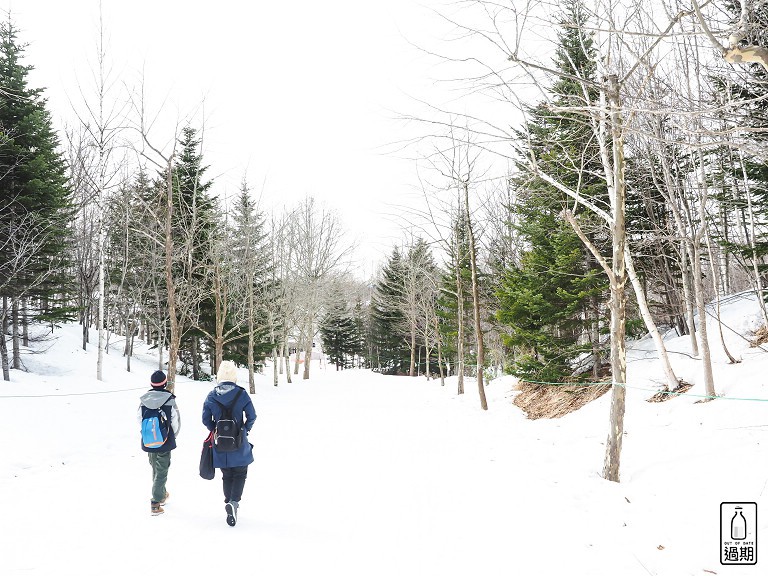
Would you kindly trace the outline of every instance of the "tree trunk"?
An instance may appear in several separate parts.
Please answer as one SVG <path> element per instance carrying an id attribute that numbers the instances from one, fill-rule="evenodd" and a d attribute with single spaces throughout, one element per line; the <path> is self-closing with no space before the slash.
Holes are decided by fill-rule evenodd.
<path id="1" fill-rule="evenodd" d="M 22 325 L 22 343 L 24 347 L 29 347 L 29 327 L 27 305 L 27 298 L 23 298 L 22 301 L 21 319 Z"/>
<path id="2" fill-rule="evenodd" d="M 173 172 L 172 160 L 170 158 L 167 163 L 166 198 L 165 247 L 165 275 L 168 303 L 168 313 L 170 325 L 170 339 L 168 353 L 168 362 L 167 373 L 168 389 L 172 394 L 175 389 L 176 368 L 181 340 L 181 335 L 176 306 L 176 296 L 173 265 L 173 257 L 174 245 L 172 231 L 173 199 L 173 184 L 172 180 Z"/>
<path id="3" fill-rule="evenodd" d="M 105 279 L 104 276 L 104 245 L 105 241 L 104 237 L 103 214 L 103 184 L 100 183 L 99 187 L 98 212 L 98 256 L 99 260 L 98 273 L 98 311 L 97 315 L 98 333 L 97 375 L 97 380 L 101 381 L 103 376 L 103 356 L 105 343 L 104 324 Z"/>
<path id="4" fill-rule="evenodd" d="M 129 332 L 126 336 L 127 343 L 126 352 L 126 368 L 129 373 L 131 370 L 131 361 L 133 350 L 136 327 L 135 324 L 136 320 L 134 315 L 134 320 L 131 321 L 130 326 Z"/>
<path id="5" fill-rule="evenodd" d="M 426 358 L 425 367 L 426 376 L 428 382 L 431 378 L 431 371 L 430 367 L 431 355 L 432 350 L 429 335 L 430 326 L 429 325 L 429 313 L 428 310 L 425 314 L 424 334 L 425 354 Z"/>
<path id="6" fill-rule="evenodd" d="M 593 378 L 595 381 L 599 380 L 602 361 L 602 356 L 600 342 L 600 325 L 599 302 L 598 298 L 596 296 L 592 298 L 592 306 L 594 313 L 594 317 L 591 326 L 592 353 L 593 355 Z"/>
<path id="7" fill-rule="evenodd" d="M 164 360 L 163 360 L 165 349 L 166 344 L 165 331 L 165 323 L 163 323 L 162 330 L 158 329 L 157 339 L 158 357 L 158 369 L 162 370 L 167 369 L 164 365 Z"/>
<path id="8" fill-rule="evenodd" d="M 694 298 L 692 292 L 691 280 L 692 280 L 690 271 L 688 267 L 688 251 L 685 245 L 681 247 L 681 267 L 683 283 L 683 289 L 687 319 L 691 344 L 691 353 L 694 357 L 699 355 L 698 340 L 696 334 L 696 330 L 694 310 Z"/>
<path id="9" fill-rule="evenodd" d="M 696 257 L 694 261 L 694 288 L 697 312 L 699 321 L 697 333 L 700 340 L 700 346 L 704 377 L 705 393 L 707 396 L 714 397 L 715 393 L 710 351 L 708 339 L 708 334 L 706 318 L 706 309 L 704 295 L 703 279 L 700 260 L 700 256 L 695 248 L 694 253 Z"/>
<path id="10" fill-rule="evenodd" d="M 287 383 L 292 383 L 291 375 L 290 362 L 290 347 L 285 342 L 284 346 L 285 358 L 286 371 Z M 297 358 L 298 356 L 298 349 L 297 351 Z"/>
<path id="11" fill-rule="evenodd" d="M 418 350 L 418 356 L 417 356 L 415 368 L 416 368 L 416 375 L 419 376 L 421 375 L 420 367 L 421 357 L 421 348 L 417 346 Z"/>
<path id="12" fill-rule="evenodd" d="M 675 374 L 663 340 L 654 321 L 647 303 L 645 295 L 634 268 L 632 256 L 629 251 L 625 251 L 625 260 L 626 268 L 636 296 L 641 315 L 648 330 L 652 337 L 664 371 L 668 389 L 673 390 L 679 386 L 680 381 Z"/>
<path id="13" fill-rule="evenodd" d="M 699 332 L 705 384 L 705 392 L 707 396 L 715 397 L 714 381 L 708 337 L 706 309 L 704 295 L 704 281 L 701 266 L 701 243 L 707 233 L 706 205 L 708 200 L 708 191 L 701 152 L 699 150 L 699 169 L 698 174 L 701 191 L 701 197 L 699 201 L 699 218 L 700 228 L 695 235 L 693 243 L 694 287 L 699 323 Z"/>
<path id="14" fill-rule="evenodd" d="M 458 394 L 464 394 L 464 306 L 460 267 L 461 263 L 461 255 L 459 231 L 459 225 L 457 222 L 456 227 L 456 245 L 455 249 L 456 253 L 455 268 L 456 273 L 457 315 L 457 361 L 456 366 L 458 378 Z"/>
<path id="15" fill-rule="evenodd" d="M 224 337 L 223 334 L 217 334 L 212 342 L 213 351 L 212 358 L 209 354 L 210 360 L 211 375 L 216 374 L 216 373 L 223 360 Z M 196 348 L 196 339 L 193 337 L 193 347 Z M 193 355 L 193 367 L 194 365 L 194 353 Z M 193 380 L 194 376 L 194 367 L 193 370 Z"/>
<path id="16" fill-rule="evenodd" d="M 740 363 L 731 354 L 726 344 L 724 337 L 720 312 L 721 308 L 720 305 L 721 291 L 725 289 L 725 284 L 718 277 L 724 272 L 721 267 L 716 266 L 713 251 L 711 238 L 710 234 L 706 234 L 706 242 L 708 254 L 712 269 L 712 281 L 715 294 L 715 301 L 716 319 L 718 327 L 719 335 L 722 347 L 731 364 Z"/>
<path id="17" fill-rule="evenodd" d="M 433 316 L 433 321 L 436 333 L 437 346 L 438 352 L 438 364 L 441 382 L 441 386 L 445 385 L 443 366 L 443 358 L 441 340 L 439 333 L 439 326 L 437 318 L 437 314 Z"/>
<path id="18" fill-rule="evenodd" d="M 624 172 L 623 130 L 621 124 L 620 102 L 618 77 L 612 74 L 607 80 L 606 95 L 610 103 L 611 123 L 613 146 L 613 181 L 611 202 L 613 215 L 612 243 L 613 247 L 612 262 L 612 274 L 610 278 L 611 302 L 611 349 L 612 389 L 609 433 L 607 438 L 603 472 L 603 477 L 610 481 L 619 482 L 620 474 L 620 462 L 623 434 L 623 423 L 625 410 L 626 382 L 626 344 L 625 340 L 626 320 L 626 299 L 625 288 L 627 277 L 625 263 L 626 240 L 625 219 L 625 208 L 626 196 Z"/>
<path id="19" fill-rule="evenodd" d="M 3 296 L 2 311 L 0 318 L 0 362 L 2 365 L 3 381 L 10 381 L 10 371 L 7 344 L 8 326 L 8 300 L 6 296 Z"/>
<path id="20" fill-rule="evenodd" d="M 221 267 L 216 263 L 213 268 L 212 272 L 214 309 L 214 334 L 213 340 L 215 355 L 215 368 L 217 369 L 223 360 L 223 355 L 225 340 L 225 328 L 227 309 L 228 286 L 221 281 Z M 195 344 L 193 347 L 193 379 L 198 380 L 194 375 L 197 370 L 197 364 L 198 348 Z M 193 337 L 193 343 L 196 344 L 196 337 Z M 213 372 L 214 366 L 211 367 Z"/>
<path id="21" fill-rule="evenodd" d="M 130 343 L 129 334 L 132 334 L 133 328 L 133 323 L 130 318 L 130 313 L 127 309 L 124 315 L 124 319 L 123 323 L 125 334 L 124 350 L 123 352 L 124 356 L 128 356 Z"/>
<path id="22" fill-rule="evenodd" d="M 81 313 L 82 323 L 82 348 L 84 351 L 87 350 L 88 336 L 89 324 L 88 317 L 89 313 L 86 309 Z"/>
<path id="23" fill-rule="evenodd" d="M 276 388 L 278 385 L 278 353 L 277 348 L 274 344 L 272 350 L 273 372 L 273 384 Z M 255 393 L 255 382 L 252 382 L 251 385 L 252 389 L 252 393 Z"/>
<path id="24" fill-rule="evenodd" d="M 20 348 L 19 317 L 19 306 L 18 299 L 14 298 L 12 300 L 12 315 L 11 319 L 12 325 L 12 335 L 13 369 L 21 369 Z"/>
<path id="25" fill-rule="evenodd" d="M 199 337 L 194 335 L 191 339 L 191 348 L 192 370 L 192 379 L 195 381 L 199 381 L 200 372 L 199 365 L 200 365 L 199 358 L 199 353 L 198 349 L 199 345 Z M 216 345 L 217 351 L 221 345 L 219 339 L 217 339 Z M 220 365 L 217 359 L 216 366 Z M 221 347 L 223 351 L 223 343 Z"/>
<path id="26" fill-rule="evenodd" d="M 477 382 L 481 405 L 483 411 L 488 409 L 483 380 L 484 358 L 484 341 L 481 324 L 480 309 L 480 299 L 477 270 L 476 255 L 476 249 L 469 204 L 468 183 L 464 181 L 464 194 L 467 230 L 471 270 L 471 286 L 472 290 L 476 345 L 477 349 Z"/>
<path id="27" fill-rule="evenodd" d="M 255 313 L 253 279 L 253 274 L 249 272 L 248 279 L 248 328 L 248 350 L 247 357 L 249 377 L 249 389 L 252 395 L 255 391 L 254 362 L 255 362 L 253 348 L 254 350 L 254 340 L 255 326 L 254 317 Z M 272 337 L 274 343 L 273 323 L 270 311 L 270 329 Z M 277 386 L 277 375 L 275 372 L 274 385 Z M 273 347 L 273 360 L 276 365 L 276 359 L 274 358 L 275 352 Z"/>
<path id="28" fill-rule="evenodd" d="M 312 356 L 312 343 L 313 341 L 311 336 L 308 336 L 306 342 L 304 363 L 304 367 L 302 379 L 307 380 L 310 376 L 310 367 Z M 312 334 L 312 330 L 310 327 L 309 333 Z"/>
<path id="29" fill-rule="evenodd" d="M 694 300 L 691 287 L 691 272 L 687 261 L 694 259 L 693 253 L 689 251 L 689 245 L 687 239 L 689 231 L 683 222 L 678 202 L 683 204 L 687 211 L 684 193 L 678 191 L 679 187 L 674 176 L 675 169 L 671 165 L 670 158 L 663 153 L 659 157 L 662 167 L 666 188 L 668 192 L 667 204 L 673 216 L 681 242 L 679 250 L 680 254 L 680 273 L 682 277 L 683 294 L 692 352 L 694 356 L 698 356 L 698 342 L 695 334 L 696 330 L 694 319 Z"/>

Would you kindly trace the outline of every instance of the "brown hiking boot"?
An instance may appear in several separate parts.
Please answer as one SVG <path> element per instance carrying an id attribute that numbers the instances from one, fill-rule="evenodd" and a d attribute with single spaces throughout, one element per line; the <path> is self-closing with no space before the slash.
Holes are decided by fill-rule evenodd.
<path id="1" fill-rule="evenodd" d="M 156 516 L 164 513 L 164 509 L 161 507 L 161 503 L 152 501 L 151 504 L 151 515 Z"/>
<path id="2" fill-rule="evenodd" d="M 166 491 L 164 496 L 162 500 L 159 503 L 160 506 L 164 506 L 170 495 L 168 491 Z"/>

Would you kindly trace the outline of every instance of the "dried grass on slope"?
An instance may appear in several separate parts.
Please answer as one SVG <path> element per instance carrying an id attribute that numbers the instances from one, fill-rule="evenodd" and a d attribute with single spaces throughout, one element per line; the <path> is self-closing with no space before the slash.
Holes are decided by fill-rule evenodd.
<path id="1" fill-rule="evenodd" d="M 514 404 L 521 408 L 530 419 L 549 418 L 559 418 L 582 407 L 592 401 L 600 397 L 611 389 L 611 383 L 583 385 L 576 384 L 547 385 L 528 382 L 521 380 L 515 388 L 521 392 L 514 397 Z"/>

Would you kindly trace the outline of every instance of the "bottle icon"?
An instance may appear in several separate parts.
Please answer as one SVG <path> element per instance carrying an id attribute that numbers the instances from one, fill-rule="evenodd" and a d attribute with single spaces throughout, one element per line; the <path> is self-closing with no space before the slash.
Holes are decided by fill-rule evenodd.
<path id="1" fill-rule="evenodd" d="M 742 540 L 746 539 L 746 520 L 742 512 L 742 507 L 737 506 L 733 517 L 731 521 L 731 538 L 734 540 Z"/>

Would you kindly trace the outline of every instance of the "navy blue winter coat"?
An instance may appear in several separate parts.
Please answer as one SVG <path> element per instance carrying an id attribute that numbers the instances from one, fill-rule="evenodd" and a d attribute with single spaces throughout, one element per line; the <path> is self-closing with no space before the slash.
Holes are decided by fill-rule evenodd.
<path id="1" fill-rule="evenodd" d="M 252 445 L 248 442 L 247 435 L 255 423 L 256 415 L 254 407 L 249 394 L 243 389 L 232 408 L 231 412 L 232 416 L 244 430 L 246 435 L 239 450 L 234 452 L 217 452 L 214 444 L 213 451 L 213 465 L 217 468 L 225 468 L 246 466 L 253 462 Z M 205 400 L 202 413 L 202 422 L 209 431 L 213 431 L 218 420 L 222 417 L 224 410 L 222 404 L 226 406 L 231 403 L 239 387 L 231 382 L 222 382 L 211 391 Z"/>

